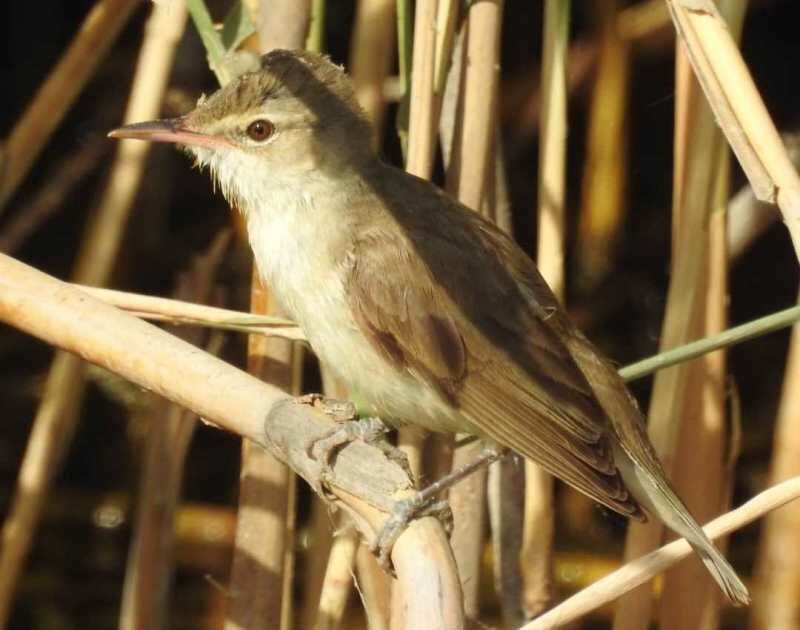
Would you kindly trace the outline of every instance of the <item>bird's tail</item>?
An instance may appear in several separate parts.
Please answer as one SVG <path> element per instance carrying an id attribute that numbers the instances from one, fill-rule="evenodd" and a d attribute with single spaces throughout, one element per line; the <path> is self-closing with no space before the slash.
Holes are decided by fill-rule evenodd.
<path id="1" fill-rule="evenodd" d="M 728 561 L 706 536 L 702 530 L 697 525 L 699 536 L 686 537 L 693 549 L 697 552 L 706 568 L 729 600 L 735 605 L 740 606 L 748 605 L 750 601 L 749 592 Z"/>
<path id="2" fill-rule="evenodd" d="M 736 606 L 748 605 L 750 601 L 748 590 L 724 556 L 714 545 L 663 476 L 654 474 L 643 467 L 636 465 L 626 456 L 616 458 L 616 462 L 627 486 L 637 500 L 650 512 L 676 533 L 686 539 L 698 555 L 709 572 L 729 600 Z"/>

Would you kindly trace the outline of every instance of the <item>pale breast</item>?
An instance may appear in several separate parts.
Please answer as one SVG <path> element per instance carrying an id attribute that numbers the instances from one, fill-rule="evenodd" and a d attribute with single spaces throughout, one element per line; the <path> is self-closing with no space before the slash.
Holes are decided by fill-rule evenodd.
<path id="1" fill-rule="evenodd" d="M 248 233 L 259 271 L 285 313 L 299 323 L 315 353 L 359 399 L 371 405 L 374 413 L 395 424 L 413 423 L 434 431 L 456 431 L 458 416 L 433 388 L 412 373 L 400 371 L 380 354 L 355 321 L 345 291 L 344 281 L 347 271 L 347 245 L 341 240 L 347 229 L 338 217 L 322 216 L 323 209 L 310 206 L 311 198 L 295 194 L 284 196 L 274 188 L 270 206 L 281 210 L 273 212 L 247 212 Z"/>

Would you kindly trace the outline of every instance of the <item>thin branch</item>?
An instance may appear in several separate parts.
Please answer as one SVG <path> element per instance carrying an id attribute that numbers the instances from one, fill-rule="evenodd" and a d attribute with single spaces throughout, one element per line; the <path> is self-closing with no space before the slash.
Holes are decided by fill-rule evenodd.
<path id="1" fill-rule="evenodd" d="M 800 320 L 800 306 L 795 306 L 778 312 L 726 330 L 722 332 L 658 354 L 652 357 L 634 363 L 619 370 L 621 376 L 627 381 L 635 380 L 668 367 L 678 364 L 720 349 L 730 347 L 737 344 L 790 326 Z"/>
<path id="2" fill-rule="evenodd" d="M 305 336 L 295 322 L 282 317 L 237 311 L 177 300 L 82 285 L 74 285 L 79 289 L 93 297 L 144 319 L 179 324 L 195 325 L 234 331 L 250 334 L 260 334 L 282 338 L 294 341 L 305 341 Z"/>
<path id="3" fill-rule="evenodd" d="M 629 563 L 576 594 L 519 630 L 548 630 L 563 626 L 610 602 L 649 580 L 692 553 L 692 549 L 684 539 L 679 539 Z M 713 520 L 703 528 L 710 539 L 717 539 L 745 526 L 766 514 L 800 497 L 800 477 L 794 477 L 762 492 L 739 507 Z"/>

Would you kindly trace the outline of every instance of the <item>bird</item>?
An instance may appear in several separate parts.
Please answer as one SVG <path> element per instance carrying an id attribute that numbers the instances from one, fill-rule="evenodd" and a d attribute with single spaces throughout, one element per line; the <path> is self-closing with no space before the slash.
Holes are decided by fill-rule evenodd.
<path id="1" fill-rule="evenodd" d="M 300 324 L 315 354 L 377 415 L 395 427 L 411 425 L 437 432 L 470 434 L 523 456 L 599 503 L 627 517 L 642 521 L 652 515 L 688 541 L 729 600 L 737 606 L 749 603 L 748 591 L 729 563 L 703 531 L 670 484 L 649 437 L 638 405 L 615 369 L 571 321 L 529 257 L 508 235 L 431 183 L 384 161 L 372 143 L 372 130 L 344 70 L 322 55 L 304 51 L 275 50 L 261 57 L 257 70 L 241 74 L 181 117 L 130 124 L 111 131 L 109 136 L 177 144 L 209 173 L 229 203 L 242 213 L 258 270 L 284 311 Z"/>

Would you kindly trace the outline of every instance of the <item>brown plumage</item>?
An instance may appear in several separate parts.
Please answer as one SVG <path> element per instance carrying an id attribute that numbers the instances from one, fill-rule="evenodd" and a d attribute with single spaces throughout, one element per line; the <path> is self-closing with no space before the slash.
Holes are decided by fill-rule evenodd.
<path id="1" fill-rule="evenodd" d="M 627 516 L 643 520 L 645 509 L 688 540 L 732 602 L 747 603 L 748 591 L 672 490 L 647 436 L 639 409 L 615 370 L 568 319 L 530 259 L 505 234 L 431 184 L 384 163 L 372 149 L 369 126 L 342 71 L 322 57 L 309 53 L 278 51 L 263 57 L 261 71 L 243 76 L 199 104 L 196 110 L 179 119 L 134 125 L 113 132 L 115 136 L 170 141 L 185 145 L 201 165 L 207 165 L 224 193 L 243 211 L 259 270 L 279 301 L 304 329 L 315 352 L 385 421 L 422 426 L 431 430 L 472 433 L 517 451 L 595 500 Z"/>

